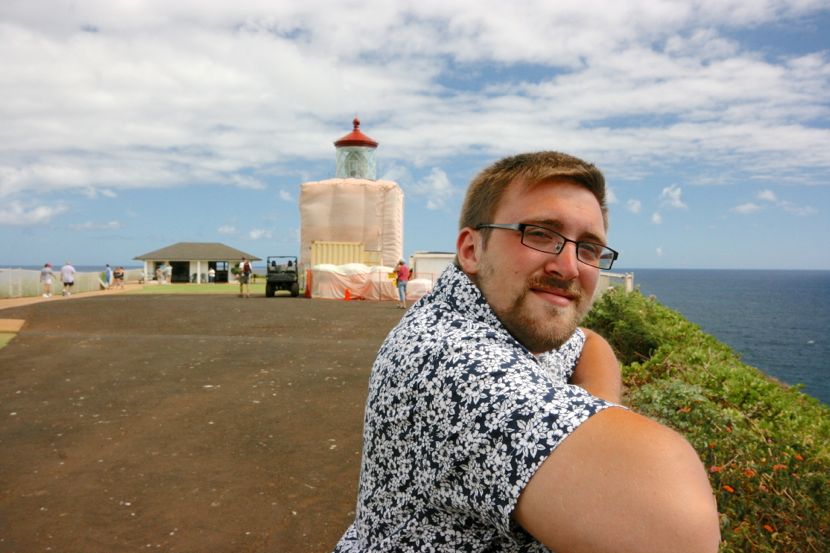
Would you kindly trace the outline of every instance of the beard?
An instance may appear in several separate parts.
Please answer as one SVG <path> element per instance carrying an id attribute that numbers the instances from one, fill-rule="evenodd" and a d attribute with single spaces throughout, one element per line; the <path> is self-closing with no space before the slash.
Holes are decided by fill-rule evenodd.
<path id="1" fill-rule="evenodd" d="M 573 281 L 566 281 L 549 276 L 532 277 L 523 288 L 513 298 L 509 298 L 509 306 L 495 306 L 487 296 L 488 285 L 496 286 L 494 275 L 496 270 L 486 262 L 482 267 L 475 281 L 508 332 L 531 352 L 537 354 L 559 348 L 569 339 L 591 307 L 593 298 L 589 296 Z M 533 289 L 564 291 L 571 299 L 571 304 L 566 307 L 553 306 L 534 296 Z"/>

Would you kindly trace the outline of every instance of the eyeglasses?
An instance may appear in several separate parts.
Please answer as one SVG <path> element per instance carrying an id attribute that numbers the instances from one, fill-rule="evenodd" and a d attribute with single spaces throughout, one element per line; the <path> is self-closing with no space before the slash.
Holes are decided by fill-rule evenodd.
<path id="1" fill-rule="evenodd" d="M 559 254 L 568 242 L 575 243 L 577 259 L 584 264 L 604 270 L 609 270 L 618 256 L 618 252 L 601 244 L 582 241 L 576 241 L 569 239 L 557 232 L 542 226 L 522 223 L 515 224 L 480 224 L 476 226 L 476 231 L 485 228 L 501 229 L 517 231 L 521 233 L 521 243 L 529 248 L 546 253 Z"/>

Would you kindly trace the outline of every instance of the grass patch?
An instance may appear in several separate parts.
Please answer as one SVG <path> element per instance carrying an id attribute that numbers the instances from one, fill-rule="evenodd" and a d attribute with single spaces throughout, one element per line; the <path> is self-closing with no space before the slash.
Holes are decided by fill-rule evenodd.
<path id="1" fill-rule="evenodd" d="M 239 285 L 236 283 L 231 284 L 227 283 L 175 283 L 167 285 L 144 285 L 142 289 L 126 292 L 133 294 L 239 294 Z M 265 296 L 265 283 L 263 282 L 250 285 L 250 292 L 251 296 Z"/>
<path id="2" fill-rule="evenodd" d="M 707 469 L 719 507 L 722 537 L 721 553 L 753 552 L 768 553 L 783 551 L 816 552 L 830 551 L 830 489 L 827 478 L 830 473 L 830 407 L 792 387 L 786 386 L 741 361 L 737 354 L 676 312 L 637 292 L 627 294 L 616 291 L 604 295 L 595 305 L 584 324 L 607 338 L 623 364 L 623 383 L 627 391 L 624 404 L 679 431 L 690 441 Z"/>
<path id="3" fill-rule="evenodd" d="M 0 332 L 0 348 L 2 348 L 6 346 L 16 335 L 16 333 L 14 333 Z"/>

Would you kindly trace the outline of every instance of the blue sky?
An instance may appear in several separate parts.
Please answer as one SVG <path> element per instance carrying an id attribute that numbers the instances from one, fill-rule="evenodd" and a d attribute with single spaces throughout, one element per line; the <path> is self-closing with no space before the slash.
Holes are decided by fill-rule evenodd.
<path id="1" fill-rule="evenodd" d="M 522 2 L 417 0 L 409 2 L 237 1 L 5 0 L 0 11 L 0 266 L 71 262 L 79 265 L 134 264 L 132 257 L 180 241 L 219 241 L 261 257 L 299 252 L 299 185 L 335 175 L 334 141 L 350 131 L 353 116 L 361 117 L 363 131 L 378 141 L 378 177 L 398 181 L 405 193 L 404 252 L 453 250 L 459 207 L 469 178 L 494 159 L 524 151 L 557 149 L 591 160 L 604 170 L 612 196 L 609 244 L 621 252 L 620 268 L 667 268 L 830 269 L 826 243 L 830 237 L 830 10 L 826 0 L 758 0 Z"/>

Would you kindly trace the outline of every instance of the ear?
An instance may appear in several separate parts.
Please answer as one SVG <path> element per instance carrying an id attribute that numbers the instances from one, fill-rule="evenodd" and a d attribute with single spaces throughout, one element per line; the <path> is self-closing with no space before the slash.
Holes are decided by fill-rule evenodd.
<path id="1" fill-rule="evenodd" d="M 477 274 L 483 247 L 481 233 L 469 227 L 465 227 L 459 233 L 456 246 L 458 262 L 462 270 L 469 275 L 473 275 Z"/>

